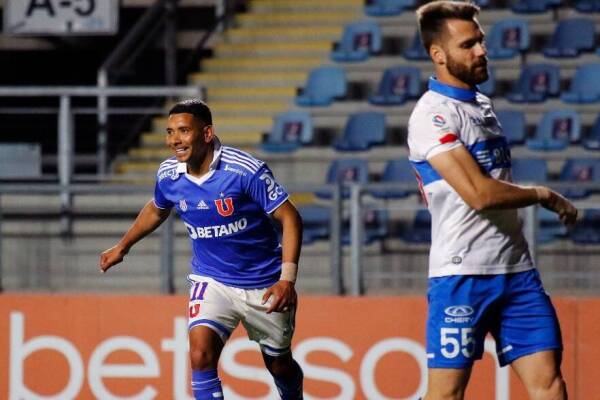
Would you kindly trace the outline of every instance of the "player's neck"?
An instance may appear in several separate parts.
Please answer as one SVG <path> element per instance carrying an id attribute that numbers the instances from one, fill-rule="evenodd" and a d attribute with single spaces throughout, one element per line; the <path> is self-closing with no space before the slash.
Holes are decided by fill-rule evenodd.
<path id="1" fill-rule="evenodd" d="M 211 143 L 203 157 L 202 156 L 199 160 L 191 159 L 187 161 L 187 172 L 188 174 L 199 178 L 209 172 L 210 166 L 213 160 L 214 150 L 214 145 Z"/>

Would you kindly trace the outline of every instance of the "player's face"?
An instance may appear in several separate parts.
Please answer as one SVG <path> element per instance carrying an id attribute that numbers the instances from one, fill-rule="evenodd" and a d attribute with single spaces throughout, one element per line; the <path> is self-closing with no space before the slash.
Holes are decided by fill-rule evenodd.
<path id="1" fill-rule="evenodd" d="M 487 62 L 487 51 L 484 44 L 484 35 L 477 22 L 471 21 L 467 21 L 455 19 L 451 19 L 446 22 L 446 27 L 445 42 L 442 47 L 446 56 L 446 68 L 449 74 L 460 81 L 472 86 L 484 82 L 488 79 Z"/>
<path id="2" fill-rule="evenodd" d="M 178 162 L 201 163 L 206 155 L 209 147 L 208 145 L 212 138 L 207 132 L 210 130 L 210 126 L 204 124 L 191 114 L 187 113 L 171 114 L 168 119 L 166 141 L 167 145 L 173 152 Z"/>

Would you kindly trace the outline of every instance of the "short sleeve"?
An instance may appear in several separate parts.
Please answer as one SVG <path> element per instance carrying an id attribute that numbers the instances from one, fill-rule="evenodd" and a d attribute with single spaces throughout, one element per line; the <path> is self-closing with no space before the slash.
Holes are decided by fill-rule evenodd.
<path id="1" fill-rule="evenodd" d="M 259 204 L 266 213 L 271 213 L 287 200 L 289 196 L 284 187 L 277 182 L 269 168 L 265 164 L 249 180 L 247 188 L 247 193 L 255 202 Z"/>
<path id="2" fill-rule="evenodd" d="M 409 122 L 409 129 L 408 142 L 411 154 L 411 158 L 425 160 L 443 152 L 453 149 L 461 145 L 460 136 L 460 118 L 457 112 L 451 109 L 448 105 L 442 104 L 433 107 L 420 107 L 420 109 L 416 110 Z"/>
<path id="3" fill-rule="evenodd" d="M 174 206 L 173 202 L 169 201 L 164 195 L 160 187 L 158 182 L 155 183 L 154 194 L 154 202 L 156 206 L 157 207 L 161 209 L 170 209 Z"/>

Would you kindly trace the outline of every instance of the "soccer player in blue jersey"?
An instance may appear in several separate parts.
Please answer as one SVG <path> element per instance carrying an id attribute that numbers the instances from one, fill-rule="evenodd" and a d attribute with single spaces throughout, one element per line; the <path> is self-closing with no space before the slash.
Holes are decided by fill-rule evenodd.
<path id="1" fill-rule="evenodd" d="M 478 92 L 476 85 L 487 80 L 487 59 L 483 33 L 476 18 L 480 8 L 468 2 L 436 1 L 420 7 L 417 12 L 422 41 L 434 64 L 435 78 L 430 78 L 428 91 L 420 98 L 409 119 L 408 132 L 409 153 L 424 197 L 432 216 L 432 245 L 430 250 L 427 330 L 428 384 L 426 400 L 454 400 L 463 398 L 474 361 L 482 357 L 486 333 L 491 333 L 495 340 L 498 359 L 502 366 L 510 364 L 523 383 L 532 399 L 543 400 L 568 398 L 560 368 L 562 348 L 560 328 L 554 307 L 544 290 L 524 237 L 516 209 L 537 204 L 557 213 L 566 225 L 573 225 L 578 214 L 576 208 L 558 193 L 542 186 L 524 187 L 511 183 L 511 162 L 510 151 L 489 98 Z"/>
<path id="2" fill-rule="evenodd" d="M 302 369 L 290 354 L 297 298 L 295 287 L 301 243 L 302 221 L 283 187 L 279 185 L 265 163 L 240 150 L 222 145 L 215 135 L 210 108 L 200 100 L 188 100 L 176 104 L 169 112 L 166 142 L 175 155 L 163 162 L 158 169 L 154 198 L 145 205 L 132 225 L 117 245 L 103 252 L 100 257 L 100 267 L 102 272 L 121 262 L 132 246 L 159 226 L 175 208 L 188 230 L 193 250 L 191 263 L 189 313 L 189 337 L 192 372 L 192 390 L 196 400 L 223 398 L 217 366 L 223 346 L 240 321 L 247 330 L 250 339 L 259 343 L 265 364 L 272 375 L 282 399 L 302 399 Z M 280 223 L 283 232 L 281 246 L 269 216 Z"/>

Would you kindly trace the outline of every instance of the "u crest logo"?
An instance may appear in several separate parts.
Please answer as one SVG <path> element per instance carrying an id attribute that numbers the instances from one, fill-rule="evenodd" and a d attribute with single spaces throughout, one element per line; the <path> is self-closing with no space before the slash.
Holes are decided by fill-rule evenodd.
<path id="1" fill-rule="evenodd" d="M 233 214 L 234 210 L 233 202 L 231 197 L 228 197 L 224 199 L 218 199 L 214 200 L 218 212 L 221 216 L 225 217 L 229 216 Z"/>

